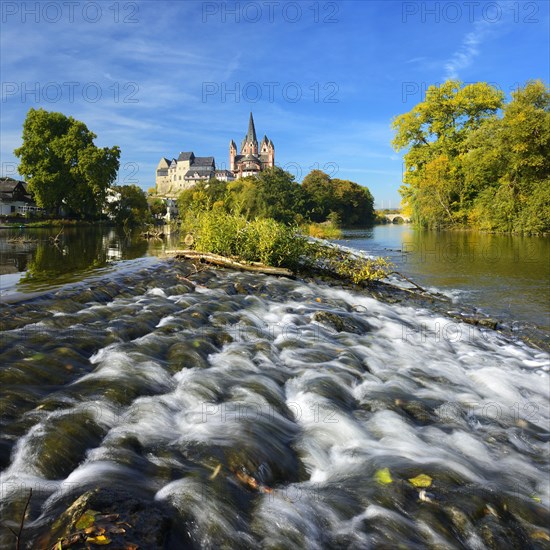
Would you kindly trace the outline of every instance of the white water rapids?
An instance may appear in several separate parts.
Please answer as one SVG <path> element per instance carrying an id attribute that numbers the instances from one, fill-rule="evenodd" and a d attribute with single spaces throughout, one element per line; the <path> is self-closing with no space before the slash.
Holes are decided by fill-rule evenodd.
<path id="1" fill-rule="evenodd" d="M 64 290 L 26 304 L 10 306 L 10 324 L 2 336 L 2 434 L 5 445 L 1 468 L 0 547 L 9 548 L 14 536 L 5 527 L 16 528 L 30 487 L 33 493 L 27 524 L 29 545 L 75 497 L 97 486 L 137 491 L 141 498 L 170 507 L 175 527 L 167 536 L 166 547 L 227 548 L 438 548 L 545 547 L 549 542 L 549 355 L 498 333 L 461 323 L 417 306 L 383 303 L 364 293 L 304 282 L 210 270 L 186 281 L 189 271 L 184 264 L 170 264 L 130 277 Z M 421 488 L 408 481 L 423 473 L 431 477 L 431 485 Z M 388 471 L 391 482 L 379 475 Z"/>

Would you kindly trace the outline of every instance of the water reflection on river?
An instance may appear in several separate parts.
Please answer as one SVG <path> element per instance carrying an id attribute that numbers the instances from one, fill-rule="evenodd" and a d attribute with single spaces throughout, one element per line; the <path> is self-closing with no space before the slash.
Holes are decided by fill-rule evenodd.
<path id="1" fill-rule="evenodd" d="M 168 246 L 175 246 L 179 237 L 178 233 L 170 235 L 163 240 L 159 239 L 147 240 L 140 238 L 139 232 L 127 233 L 119 229 L 96 227 L 70 227 L 64 228 L 61 234 L 59 229 L 22 229 L 4 230 L 0 235 L 0 296 L 6 297 L 21 293 L 33 293 L 71 282 L 76 282 L 89 275 L 113 269 L 118 261 L 135 259 L 148 255 L 157 256 Z M 57 235 L 59 240 L 54 241 Z"/>
<path id="2" fill-rule="evenodd" d="M 366 230 L 346 231 L 341 244 L 390 258 L 400 271 L 425 286 L 449 292 L 462 302 L 478 307 L 490 315 L 509 322 L 524 322 L 533 323 L 545 330 L 550 331 L 550 239 L 542 237 L 530 237 L 469 232 L 419 231 L 408 225 L 385 225 Z"/>

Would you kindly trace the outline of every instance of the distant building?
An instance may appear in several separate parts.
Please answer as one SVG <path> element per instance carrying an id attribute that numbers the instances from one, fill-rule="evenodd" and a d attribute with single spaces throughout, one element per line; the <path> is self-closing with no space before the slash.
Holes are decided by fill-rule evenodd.
<path id="1" fill-rule="evenodd" d="M 163 201 L 166 207 L 166 213 L 164 216 L 164 220 L 168 222 L 172 220 L 177 219 L 179 214 L 179 211 L 176 200 L 172 198 L 164 198 Z"/>
<path id="2" fill-rule="evenodd" d="M 45 211 L 37 206 L 28 190 L 28 185 L 26 182 L 7 177 L 4 177 L 0 179 L 0 215 L 4 216 L 13 215 L 18 215 L 22 216 L 28 214 L 35 214 L 44 212 Z"/>
<path id="3" fill-rule="evenodd" d="M 264 170 L 275 165 L 275 151 L 273 142 L 264 135 L 262 141 L 258 145 L 252 112 L 250 114 L 248 131 L 241 144 L 240 154 L 237 154 L 237 146 L 233 140 L 230 141 L 229 150 L 229 157 L 230 171 L 238 178 L 255 175 Z"/>
<path id="4" fill-rule="evenodd" d="M 120 202 L 122 197 L 121 193 L 116 190 L 112 188 L 107 188 L 105 195 L 105 203 L 102 209 L 102 214 L 106 215 L 110 219 L 115 219 L 116 215 L 116 210 Z"/>
<path id="5" fill-rule="evenodd" d="M 233 172 L 232 172 L 228 170 L 216 170 L 215 174 L 215 178 L 219 181 L 227 182 L 236 180 L 234 175 Z"/>
<path id="6" fill-rule="evenodd" d="M 160 161 L 157 167 L 156 174 L 156 194 L 162 196 L 167 196 L 176 197 L 181 191 L 192 188 L 196 184 L 202 181 L 207 181 L 213 178 L 216 170 L 214 157 L 196 157 L 193 152 L 182 152 L 177 159 L 170 160 L 164 157 Z"/>
<path id="7" fill-rule="evenodd" d="M 248 130 L 241 144 L 240 152 L 238 155 L 236 143 L 232 139 L 229 146 L 229 170 L 216 170 L 214 157 L 196 157 L 193 152 L 182 152 L 177 158 L 161 158 L 156 169 L 156 196 L 176 198 L 181 191 L 189 189 L 200 182 L 208 181 L 213 178 L 227 182 L 243 177 L 255 175 L 267 168 L 275 166 L 275 150 L 273 142 L 264 135 L 262 141 L 258 144 L 252 112 L 250 114 Z"/>

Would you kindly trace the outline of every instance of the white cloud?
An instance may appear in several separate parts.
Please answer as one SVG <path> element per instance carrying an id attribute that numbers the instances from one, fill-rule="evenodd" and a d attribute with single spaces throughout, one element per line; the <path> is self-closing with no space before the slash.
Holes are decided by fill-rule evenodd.
<path id="1" fill-rule="evenodd" d="M 459 72 L 464 69 L 470 66 L 474 59 L 479 53 L 479 46 L 483 39 L 483 32 L 473 32 L 466 34 L 459 49 L 452 55 L 450 60 L 445 65 L 445 73 L 444 80 L 451 79 L 455 79 L 459 78 Z"/>
<path id="2" fill-rule="evenodd" d="M 459 47 L 451 56 L 444 66 L 445 71 L 444 80 L 460 78 L 460 73 L 472 65 L 473 61 L 481 54 L 481 45 L 496 34 L 497 29 L 503 22 L 503 20 L 495 21 L 481 20 L 475 22 L 471 31 L 466 33 Z"/>

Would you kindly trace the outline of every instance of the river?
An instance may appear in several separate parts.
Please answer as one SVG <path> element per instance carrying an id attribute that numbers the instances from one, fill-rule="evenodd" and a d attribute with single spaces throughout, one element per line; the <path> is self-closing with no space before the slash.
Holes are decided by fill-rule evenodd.
<path id="1" fill-rule="evenodd" d="M 426 288 L 446 293 L 458 303 L 471 305 L 519 330 L 526 326 L 535 326 L 550 334 L 550 238 L 521 236 L 501 235 L 473 232 L 415 230 L 410 225 L 388 224 L 365 230 L 346 230 L 342 240 L 336 242 L 346 246 L 389 258 L 398 270 Z"/>
<path id="2" fill-rule="evenodd" d="M 144 241 L 114 232 L 72 228 L 52 242 L 53 231 L 22 231 L 30 243 L 1 243 L 2 284 L 0 370 L 0 548 L 11 548 L 23 513 L 29 490 L 33 489 L 21 547 L 49 548 L 57 541 L 43 534 L 56 531 L 51 522 L 87 489 L 128 492 L 151 507 L 163 506 L 170 518 L 162 548 L 547 548 L 550 541 L 549 422 L 549 354 L 498 332 L 468 326 L 468 338 L 445 337 L 438 328 L 450 324 L 450 319 L 425 307 L 380 301 L 367 291 L 345 290 L 327 285 L 205 268 L 197 272 L 190 263 L 157 259 L 166 243 Z M 430 252 L 451 242 L 471 243 L 472 235 L 435 235 L 419 241 L 407 226 L 382 226 L 371 233 L 348 234 L 344 244 L 391 257 L 399 269 L 420 283 L 466 302 L 477 303 L 491 315 L 502 314 L 543 328 L 548 303 L 544 278 L 547 268 L 532 251 L 533 268 L 522 274 L 522 260 L 490 269 L 470 251 L 447 264 Z M 505 304 L 489 296 L 529 288 L 531 276 L 534 288 Z M 546 255 L 548 242 L 535 241 L 531 249 Z M 140 527 L 126 517 L 129 536 Z M 524 241 L 512 239 L 512 254 Z M 497 272 L 498 284 L 488 284 Z"/>

